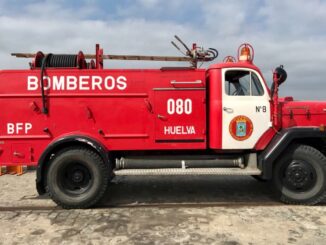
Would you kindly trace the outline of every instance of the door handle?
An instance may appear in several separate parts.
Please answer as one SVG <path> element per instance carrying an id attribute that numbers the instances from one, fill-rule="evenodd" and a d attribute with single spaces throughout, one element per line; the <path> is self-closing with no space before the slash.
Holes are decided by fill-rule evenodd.
<path id="1" fill-rule="evenodd" d="M 16 157 L 23 158 L 26 156 L 24 154 L 16 151 L 12 154 Z"/>
<path id="2" fill-rule="evenodd" d="M 157 117 L 162 120 L 165 121 L 168 119 L 164 116 L 159 114 L 158 113 Z"/>
<path id="3" fill-rule="evenodd" d="M 235 111 L 231 108 L 225 107 L 223 107 L 223 111 L 227 112 L 228 113 L 232 113 Z"/>

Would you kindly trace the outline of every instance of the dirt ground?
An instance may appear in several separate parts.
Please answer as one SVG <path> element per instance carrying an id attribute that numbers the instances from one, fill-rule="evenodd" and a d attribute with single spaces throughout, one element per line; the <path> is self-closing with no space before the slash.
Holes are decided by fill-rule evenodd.
<path id="1" fill-rule="evenodd" d="M 296 206 L 280 204 L 272 195 L 268 184 L 259 182 L 250 177 L 219 177 L 207 176 L 195 177 L 191 176 L 183 177 L 121 177 L 114 180 L 101 204 L 94 209 L 82 210 L 64 210 L 58 207 L 46 196 L 38 197 L 35 188 L 35 172 L 31 172 L 19 177 L 7 175 L 0 177 L 0 244 L 170 244 L 325 244 L 326 234 L 326 208 L 325 203 L 315 206 Z"/>

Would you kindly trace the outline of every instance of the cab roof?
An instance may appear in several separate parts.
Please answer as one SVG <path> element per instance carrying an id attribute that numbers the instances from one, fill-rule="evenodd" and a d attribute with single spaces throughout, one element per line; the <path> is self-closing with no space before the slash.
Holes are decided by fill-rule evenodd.
<path id="1" fill-rule="evenodd" d="M 259 68 L 252 63 L 248 62 L 223 62 L 215 64 L 214 64 L 208 67 L 208 71 L 210 69 L 214 69 L 231 68 L 246 68 L 253 69 L 259 71 L 260 71 Z"/>

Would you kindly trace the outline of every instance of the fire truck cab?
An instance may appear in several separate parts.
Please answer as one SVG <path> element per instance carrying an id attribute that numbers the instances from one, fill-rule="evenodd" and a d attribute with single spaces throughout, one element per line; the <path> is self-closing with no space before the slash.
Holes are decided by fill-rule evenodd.
<path id="1" fill-rule="evenodd" d="M 238 49 L 238 60 L 228 56 L 223 62 L 211 65 L 208 69 L 197 69 L 196 64 L 200 61 L 211 61 L 217 57 L 217 51 L 213 49 L 206 51 L 195 46 L 187 51 L 188 57 L 108 56 L 97 45 L 96 56 L 84 55 L 81 51 L 78 55 L 28 54 L 13 54 L 19 57 L 34 57 L 30 70 L 0 70 L 0 162 L 2 166 L 37 166 L 36 186 L 40 194 L 48 193 L 57 204 L 65 208 L 86 208 L 95 205 L 103 196 L 111 179 L 117 175 L 250 175 L 262 180 L 271 180 L 282 201 L 295 204 L 316 204 L 326 196 L 326 171 L 325 144 L 326 102 L 295 102 L 292 97 L 278 98 L 278 88 L 285 80 L 287 75 L 283 67 L 276 68 L 273 77 L 273 86 L 269 89 L 260 70 L 253 63 L 253 48 L 247 43 Z M 104 58 L 111 59 L 127 59 L 191 61 L 192 67 L 164 67 L 160 69 L 103 69 Z M 95 58 L 87 64 L 86 59 Z"/>

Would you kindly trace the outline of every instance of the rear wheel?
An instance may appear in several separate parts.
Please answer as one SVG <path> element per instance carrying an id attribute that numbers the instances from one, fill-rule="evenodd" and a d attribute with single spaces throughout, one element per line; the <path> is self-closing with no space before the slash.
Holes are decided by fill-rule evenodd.
<path id="1" fill-rule="evenodd" d="M 273 175 L 273 183 L 282 201 L 291 204 L 300 204 L 313 205 L 323 200 L 326 196 L 326 159 L 324 155 L 316 149 L 310 146 L 304 145 L 293 145 L 275 165 Z"/>
<path id="2" fill-rule="evenodd" d="M 107 188 L 110 175 L 110 171 L 109 164 L 104 162 L 102 158 L 94 151 L 84 148 L 70 148 L 59 152 L 51 162 L 47 172 L 47 184 L 46 188 L 51 198 L 60 206 L 64 208 L 87 208 L 96 204 L 103 196 Z"/>

